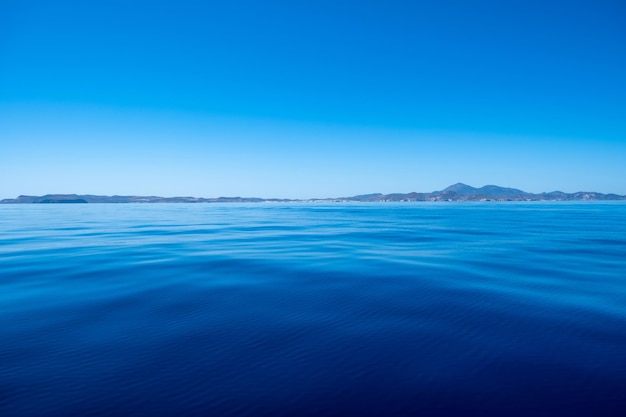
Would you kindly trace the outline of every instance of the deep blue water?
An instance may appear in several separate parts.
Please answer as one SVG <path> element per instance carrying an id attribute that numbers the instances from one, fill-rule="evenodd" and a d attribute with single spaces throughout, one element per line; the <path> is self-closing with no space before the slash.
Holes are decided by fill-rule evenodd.
<path id="1" fill-rule="evenodd" d="M 0 415 L 5 416 L 341 416 L 345 415 L 494 416 L 626 416 L 626 203 L 549 203 L 303 204 L 0 205 Z"/>

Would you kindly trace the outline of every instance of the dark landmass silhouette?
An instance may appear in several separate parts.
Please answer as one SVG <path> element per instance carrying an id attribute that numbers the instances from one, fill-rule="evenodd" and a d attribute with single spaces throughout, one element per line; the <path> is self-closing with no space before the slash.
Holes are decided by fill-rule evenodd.
<path id="1" fill-rule="evenodd" d="M 279 202 L 393 202 L 416 201 L 570 201 L 593 200 L 626 200 L 626 196 L 614 194 L 606 194 L 595 192 L 583 192 L 567 193 L 559 191 L 546 192 L 537 194 L 523 191 L 518 189 L 489 185 L 477 188 L 461 183 L 457 183 L 439 191 L 424 193 L 419 192 L 383 194 L 378 193 L 335 198 L 291 199 L 240 197 L 226 197 L 208 198 L 186 197 L 132 196 L 108 196 L 65 194 L 50 194 L 42 196 L 31 196 L 21 195 L 17 198 L 0 200 L 0 204 L 39 204 L 62 203 L 68 204 L 93 203 L 234 203 Z"/>

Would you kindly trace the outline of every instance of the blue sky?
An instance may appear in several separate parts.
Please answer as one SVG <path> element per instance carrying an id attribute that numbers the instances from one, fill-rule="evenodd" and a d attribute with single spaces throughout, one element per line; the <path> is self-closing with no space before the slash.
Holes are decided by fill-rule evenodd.
<path id="1" fill-rule="evenodd" d="M 0 199 L 22 194 L 71 193 L 105 194 L 286 197 L 293 198 L 343 196 L 374 192 L 434 191 L 460 181 L 473 185 L 498 184 L 535 192 L 591 190 L 626 194 L 626 24 L 626 5 L 621 1 L 236 1 L 31 1 L 5 0 L 0 2 Z"/>

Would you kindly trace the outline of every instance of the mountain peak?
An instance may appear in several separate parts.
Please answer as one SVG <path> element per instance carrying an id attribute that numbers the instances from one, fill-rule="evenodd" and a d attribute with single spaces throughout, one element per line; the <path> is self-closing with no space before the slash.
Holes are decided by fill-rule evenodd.
<path id="1" fill-rule="evenodd" d="M 444 193 L 455 193 L 461 195 L 471 194 L 475 192 L 476 192 L 477 189 L 473 187 L 466 184 L 462 183 L 459 182 L 448 187 L 441 191 L 442 195 Z"/>

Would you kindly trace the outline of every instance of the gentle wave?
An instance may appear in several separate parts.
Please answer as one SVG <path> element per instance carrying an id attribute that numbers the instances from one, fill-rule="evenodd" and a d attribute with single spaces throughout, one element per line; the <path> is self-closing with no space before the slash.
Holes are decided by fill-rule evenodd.
<path id="1" fill-rule="evenodd" d="M 622 416 L 626 403 L 626 203 L 562 203 L 408 204 L 165 204 L 0 206 L 0 414 L 8 416 L 309 415 L 473 415 L 488 416 L 587 415 Z"/>

